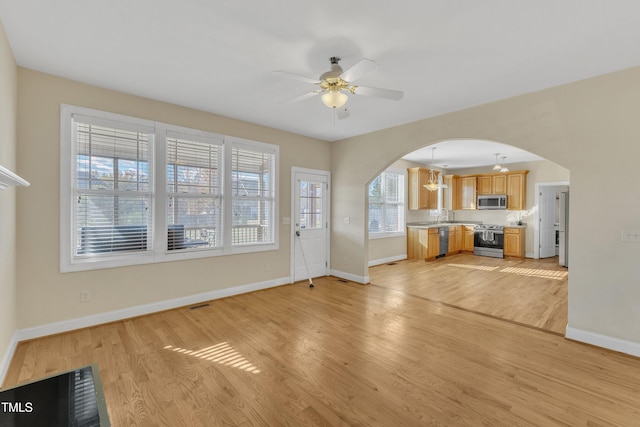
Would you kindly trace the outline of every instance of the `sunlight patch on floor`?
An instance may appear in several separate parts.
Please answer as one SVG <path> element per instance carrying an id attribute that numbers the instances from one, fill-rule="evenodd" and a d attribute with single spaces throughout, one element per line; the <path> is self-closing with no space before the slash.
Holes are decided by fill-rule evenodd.
<path id="1" fill-rule="evenodd" d="M 499 272 L 511 273 L 525 276 L 550 279 L 557 280 L 565 280 L 569 272 L 565 271 L 548 270 L 529 268 L 508 267 L 501 270 Z"/>
<path id="2" fill-rule="evenodd" d="M 216 345 L 204 348 L 200 350 L 194 351 L 168 345 L 164 347 L 164 349 L 198 358 L 245 371 L 256 374 L 260 373 L 260 370 L 249 362 L 245 357 L 226 342 L 223 342 Z"/>
<path id="3" fill-rule="evenodd" d="M 495 266 L 484 266 L 480 265 L 460 264 L 447 264 L 448 266 L 461 268 L 472 269 L 487 271 L 494 271 L 501 267 Z"/>

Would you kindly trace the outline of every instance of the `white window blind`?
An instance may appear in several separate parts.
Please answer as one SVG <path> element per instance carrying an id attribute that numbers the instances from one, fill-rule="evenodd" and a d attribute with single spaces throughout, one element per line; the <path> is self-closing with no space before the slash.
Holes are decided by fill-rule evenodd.
<path id="1" fill-rule="evenodd" d="M 404 231 L 404 175 L 399 173 L 389 172 L 384 172 L 373 180 L 369 186 L 369 233 L 395 233 Z"/>
<path id="2" fill-rule="evenodd" d="M 275 235 L 275 178 L 275 153 L 244 146 L 234 146 L 232 150 L 232 245 L 240 245 L 274 243 Z"/>
<path id="3" fill-rule="evenodd" d="M 152 248 L 153 234 L 150 226 L 152 217 L 152 185 L 150 178 L 153 134 L 149 129 L 89 118 L 75 115 L 72 122 L 72 136 L 74 167 L 73 197 L 75 204 L 73 227 L 74 257 L 86 257 L 98 254 L 120 253 L 134 251 L 148 251 Z"/>
<path id="4" fill-rule="evenodd" d="M 221 226 L 222 192 L 222 145 L 213 141 L 197 141 L 192 138 L 169 137 L 167 139 L 167 198 L 168 250 L 213 248 L 222 246 L 223 234 Z"/>
<path id="5" fill-rule="evenodd" d="M 278 249 L 277 217 L 278 205 L 278 146 L 74 106 L 61 105 L 60 271 L 67 272 L 260 251 Z"/>

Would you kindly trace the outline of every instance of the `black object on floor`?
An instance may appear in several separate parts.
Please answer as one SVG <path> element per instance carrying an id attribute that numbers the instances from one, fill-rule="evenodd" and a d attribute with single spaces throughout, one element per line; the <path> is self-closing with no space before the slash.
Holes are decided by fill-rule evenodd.
<path id="1" fill-rule="evenodd" d="M 0 390 L 0 426 L 7 427 L 104 427 L 110 424 L 97 365 L 88 366 L 40 380 L 11 388 Z"/>

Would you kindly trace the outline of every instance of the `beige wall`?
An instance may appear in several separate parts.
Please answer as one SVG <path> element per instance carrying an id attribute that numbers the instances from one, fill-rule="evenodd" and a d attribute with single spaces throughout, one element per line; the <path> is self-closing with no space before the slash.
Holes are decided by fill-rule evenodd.
<path id="1" fill-rule="evenodd" d="M 406 153 L 442 140 L 460 138 L 479 138 L 505 143 L 533 152 L 570 170 L 571 177 L 570 242 L 571 250 L 569 284 L 569 327 L 592 333 L 640 344 L 640 311 L 638 305 L 640 290 L 637 279 L 640 275 L 640 245 L 620 241 L 622 228 L 640 229 L 640 200 L 636 176 L 637 160 L 640 156 L 640 128 L 637 117 L 640 106 L 640 68 L 634 68 L 453 113 L 337 142 L 332 149 L 333 193 L 332 267 L 351 277 L 367 278 L 368 241 L 365 234 L 366 202 L 365 184 L 381 170 Z M 603 161 L 614 159 L 615 168 L 603 168 Z M 341 219 L 348 215 L 352 221 L 346 225 Z M 362 157 L 363 152 L 377 154 Z"/>
<path id="2" fill-rule="evenodd" d="M 17 327 L 21 329 L 221 289 L 289 277 L 289 226 L 280 226 L 280 249 L 276 251 L 228 256 L 63 274 L 59 273 L 60 140 L 60 103 L 65 103 L 275 144 L 280 145 L 280 216 L 290 216 L 290 179 L 292 166 L 329 170 L 331 144 L 269 128 L 216 115 L 90 86 L 19 67 L 18 72 L 18 167 L 31 183 L 30 189 L 19 194 L 18 209 L 20 216 L 18 223 L 18 306 Z M 92 300 L 88 303 L 79 303 L 79 292 L 84 289 L 91 290 Z M 266 264 L 271 266 L 266 273 Z"/>
<path id="3" fill-rule="evenodd" d="M 10 188 L 0 192 L 0 361 L 2 360 L 10 346 L 11 341 L 16 328 L 16 263 L 15 259 L 16 245 L 15 223 L 16 219 L 16 188 Z M 17 97 L 17 71 L 16 64 L 1 22 L 0 23 L 0 165 L 15 172 L 16 132 Z M 2 379 L 2 365 L 0 365 L 0 382 Z"/>

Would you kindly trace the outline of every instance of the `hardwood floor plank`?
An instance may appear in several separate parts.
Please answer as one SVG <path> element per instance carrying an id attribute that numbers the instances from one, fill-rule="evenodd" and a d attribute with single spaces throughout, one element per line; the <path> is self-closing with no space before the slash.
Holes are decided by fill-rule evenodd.
<path id="1" fill-rule="evenodd" d="M 515 321 L 479 314 L 418 295 L 421 288 L 441 284 L 443 295 L 453 296 L 459 304 L 465 295 L 473 297 L 469 307 L 482 309 L 490 298 L 500 302 L 519 293 L 509 288 L 522 274 L 499 272 L 497 263 L 475 262 L 464 257 L 448 260 L 457 266 L 402 263 L 377 269 L 372 275 L 373 286 L 344 283 L 332 277 L 316 279 L 313 290 L 304 282 L 213 301 L 207 306 L 193 310 L 187 307 L 20 343 L 5 380 L 4 387 L 95 362 L 99 367 L 112 425 L 220 426 L 383 426 L 456 425 L 467 426 L 634 425 L 640 417 L 640 359 L 578 343 Z M 470 289 L 482 287 L 476 272 L 498 275 L 488 296 L 474 296 Z M 540 278 L 543 299 L 551 296 L 547 288 L 558 287 L 556 279 Z M 534 304 L 530 307 L 551 322 L 553 308 Z M 456 288 L 452 274 L 464 276 L 470 283 L 466 289 Z M 547 270 L 544 263 L 526 265 L 528 269 Z M 511 311 L 494 308 L 494 312 L 507 317 Z M 519 262 L 509 262 L 510 267 L 524 268 Z M 498 287 L 506 291 L 502 297 L 494 293 Z"/>

